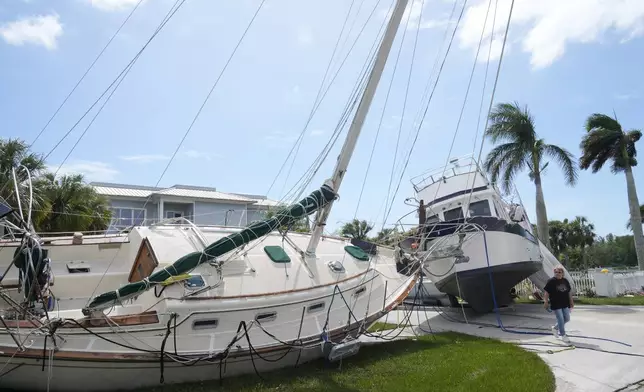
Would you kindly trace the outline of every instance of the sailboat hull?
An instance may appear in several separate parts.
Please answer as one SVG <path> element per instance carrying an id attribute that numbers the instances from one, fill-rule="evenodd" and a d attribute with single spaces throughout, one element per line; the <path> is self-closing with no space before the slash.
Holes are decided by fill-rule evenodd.
<path id="1" fill-rule="evenodd" d="M 171 384 L 177 384 L 212 381 L 248 374 L 253 375 L 284 368 L 294 367 L 323 357 L 320 337 L 309 340 L 306 344 L 298 348 L 281 345 L 260 349 L 252 353 L 248 350 L 232 350 L 226 360 L 201 361 L 189 366 L 183 365 L 166 357 L 162 371 L 159 356 L 124 356 L 109 359 L 93 358 L 62 359 L 54 357 L 53 361 L 47 358 L 43 361 L 43 350 L 33 350 L 34 357 L 13 358 L 0 377 L 0 386 L 15 390 L 47 390 L 48 386 L 50 391 L 106 391 L 127 390 Z M 383 313 L 377 312 L 359 323 L 354 323 L 347 328 L 343 327 L 330 332 L 329 339 L 339 341 L 348 336 L 355 336 L 381 317 Z M 2 355 L 0 361 L 4 364 L 10 356 Z"/>

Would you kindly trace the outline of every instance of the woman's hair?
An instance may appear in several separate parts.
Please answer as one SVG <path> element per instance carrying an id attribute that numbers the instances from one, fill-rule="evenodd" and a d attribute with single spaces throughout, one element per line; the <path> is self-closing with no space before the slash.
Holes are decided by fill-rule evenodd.
<path id="1" fill-rule="evenodd" d="M 560 265 L 555 266 L 553 270 L 555 272 L 559 270 L 564 271 L 564 269 L 563 265 L 559 264 Z"/>

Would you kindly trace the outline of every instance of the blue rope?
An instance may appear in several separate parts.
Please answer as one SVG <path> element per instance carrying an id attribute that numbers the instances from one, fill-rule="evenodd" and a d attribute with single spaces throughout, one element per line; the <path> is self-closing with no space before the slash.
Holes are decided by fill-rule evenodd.
<path id="1" fill-rule="evenodd" d="M 494 286 L 490 264 L 488 252 L 488 248 L 486 238 L 486 234 L 483 230 L 483 236 L 485 253 L 488 270 L 488 274 L 491 288 L 494 306 L 498 327 L 505 332 L 518 334 L 533 335 L 538 335 L 547 336 L 551 335 L 550 333 L 540 332 L 511 330 L 504 327 L 502 322 L 497 303 L 496 299 Z M 569 335 L 570 337 L 606 341 L 611 342 L 623 345 L 628 347 L 632 347 L 632 345 L 627 343 L 615 340 L 605 338 L 593 337 L 578 335 Z"/>

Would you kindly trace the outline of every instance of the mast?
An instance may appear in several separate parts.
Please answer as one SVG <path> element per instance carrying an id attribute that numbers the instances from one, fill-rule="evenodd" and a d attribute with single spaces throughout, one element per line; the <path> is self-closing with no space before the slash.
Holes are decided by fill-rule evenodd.
<path id="1" fill-rule="evenodd" d="M 408 0 L 397 0 L 391 17 L 388 23 L 381 45 L 378 50 L 374 66 L 371 72 L 365 89 L 362 96 L 354 118 L 352 122 L 340 154 L 337 161 L 332 177 L 324 183 L 329 186 L 337 193 L 342 181 L 354 150 L 365 119 L 367 115 L 378 85 L 404 12 L 407 6 Z M 331 210 L 333 201 L 317 212 L 315 226 L 308 246 L 306 252 L 307 257 L 314 257 L 325 225 Z"/>

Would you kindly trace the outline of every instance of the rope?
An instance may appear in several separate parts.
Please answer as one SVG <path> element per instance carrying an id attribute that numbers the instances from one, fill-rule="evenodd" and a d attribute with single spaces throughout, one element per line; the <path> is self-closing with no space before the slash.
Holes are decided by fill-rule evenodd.
<path id="1" fill-rule="evenodd" d="M 128 22 L 143 0 L 139 0 L 131 11 L 127 16 L 96 57 L 72 89 L 67 95 L 32 142 L 29 147 L 33 146 L 60 111 L 65 104 L 95 65 L 112 42 L 118 35 L 122 29 Z"/>

